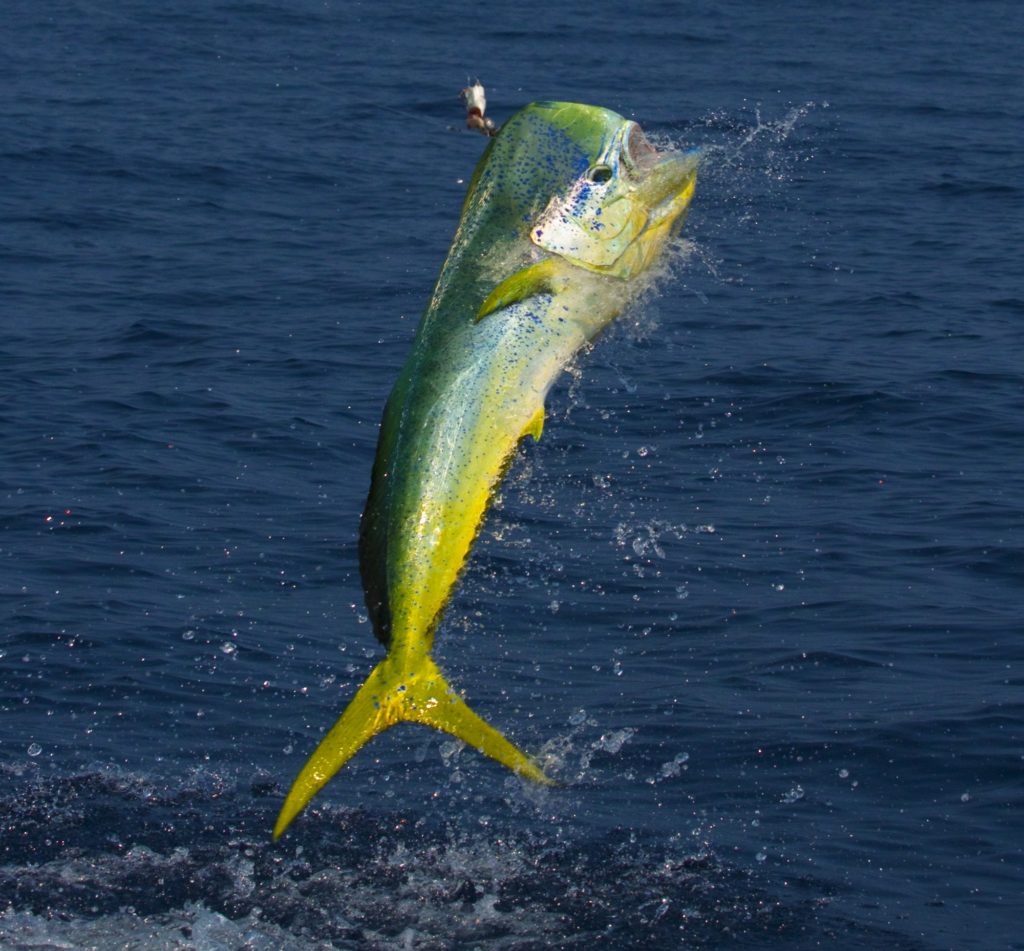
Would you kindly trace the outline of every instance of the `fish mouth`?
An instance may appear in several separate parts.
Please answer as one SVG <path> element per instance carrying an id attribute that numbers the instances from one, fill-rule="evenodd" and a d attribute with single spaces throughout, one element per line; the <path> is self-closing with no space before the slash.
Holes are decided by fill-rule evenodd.
<path id="1" fill-rule="evenodd" d="M 634 124 L 627 130 L 623 144 L 622 155 L 627 169 L 636 182 L 635 193 L 641 204 L 647 208 L 649 217 L 645 230 L 664 227 L 668 224 L 679 227 L 693 195 L 701 155 L 699 151 L 659 150 L 652 145 L 638 125 Z"/>
<path id="2" fill-rule="evenodd" d="M 648 148 L 642 150 L 637 161 L 635 150 L 624 149 L 623 155 L 627 169 L 633 164 L 632 173 L 635 183 L 631 198 L 646 212 L 646 218 L 641 229 L 629 246 L 615 263 L 612 270 L 617 276 L 627 279 L 651 270 L 667 246 L 680 232 L 694 194 L 700 159 L 700 152 L 657 151 L 647 143 Z"/>
<path id="3" fill-rule="evenodd" d="M 699 151 L 687 152 L 670 151 L 660 152 L 647 159 L 646 173 L 636 186 L 634 196 L 646 211 L 646 220 L 642 229 L 615 265 L 615 271 L 622 277 L 633 277 L 651 269 L 667 246 L 679 233 L 685 220 L 694 194 L 700 158 Z"/>

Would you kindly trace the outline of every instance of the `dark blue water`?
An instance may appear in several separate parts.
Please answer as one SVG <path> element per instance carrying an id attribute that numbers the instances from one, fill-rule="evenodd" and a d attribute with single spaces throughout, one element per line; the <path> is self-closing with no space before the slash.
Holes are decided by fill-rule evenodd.
<path id="1" fill-rule="evenodd" d="M 626 16 L 582 4 L 69 2 L 7 4 L 0 40 L 0 596 L 0 946 L 186 948 L 1021 948 L 1024 800 L 1024 388 L 1022 8 L 1015 3 L 639 4 Z M 562 786 L 535 790 L 446 738 L 409 725 L 364 749 L 277 846 L 268 834 L 287 785 L 379 654 L 362 607 L 355 542 L 382 407 L 445 254 L 482 139 L 461 130 L 460 86 L 479 75 L 497 120 L 539 97 L 594 102 L 636 117 L 656 139 L 709 152 L 673 280 L 626 318 L 554 393 L 543 441 L 522 451 L 439 635 L 441 663 L 479 711 L 546 762 Z"/>

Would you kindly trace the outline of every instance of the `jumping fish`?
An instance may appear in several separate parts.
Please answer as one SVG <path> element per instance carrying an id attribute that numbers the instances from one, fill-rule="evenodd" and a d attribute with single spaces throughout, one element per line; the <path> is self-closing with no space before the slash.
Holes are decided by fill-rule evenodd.
<path id="1" fill-rule="evenodd" d="M 552 782 L 532 759 L 476 714 L 450 685 L 430 654 L 434 635 L 490 501 L 521 439 L 541 437 L 546 393 L 568 363 L 604 329 L 648 283 L 653 267 L 681 226 L 694 192 L 699 154 L 656 150 L 636 123 L 604 108 L 564 102 L 537 102 L 518 111 L 489 142 L 470 183 L 455 237 L 405 363 L 386 405 L 359 540 L 360 566 L 369 614 L 376 636 L 388 650 L 297 776 L 273 829 L 275 840 L 332 776 L 373 736 L 404 720 L 419 723 L 451 734 L 533 782 Z"/>

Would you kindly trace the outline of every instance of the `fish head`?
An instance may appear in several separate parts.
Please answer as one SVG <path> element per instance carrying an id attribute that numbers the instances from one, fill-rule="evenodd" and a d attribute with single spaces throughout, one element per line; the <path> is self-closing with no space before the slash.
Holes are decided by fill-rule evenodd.
<path id="1" fill-rule="evenodd" d="M 540 214 L 532 220 L 529 237 L 534 245 L 577 266 L 628 281 L 647 270 L 657 261 L 668 241 L 678 233 L 693 197 L 700 153 L 655 149 L 638 124 L 604 108 L 570 103 L 538 103 L 526 108 L 532 114 L 534 130 L 546 123 L 564 134 L 569 152 L 573 155 L 572 174 L 557 184 Z"/>

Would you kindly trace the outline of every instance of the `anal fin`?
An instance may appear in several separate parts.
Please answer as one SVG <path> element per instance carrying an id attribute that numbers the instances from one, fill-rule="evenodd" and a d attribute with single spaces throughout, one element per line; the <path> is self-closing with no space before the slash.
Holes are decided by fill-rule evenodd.
<path id="1" fill-rule="evenodd" d="M 535 442 L 541 438 L 545 419 L 545 411 L 542 405 L 536 412 L 527 425 L 523 430 L 520 439 L 528 435 L 532 437 Z"/>

